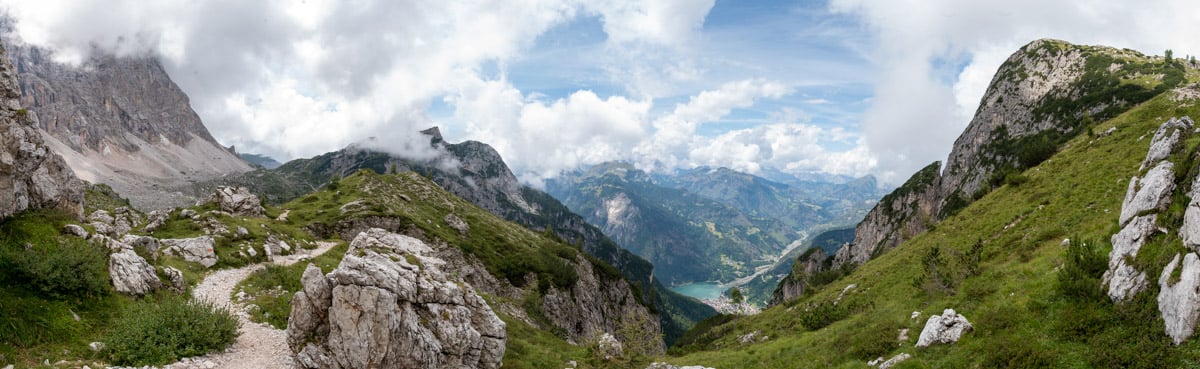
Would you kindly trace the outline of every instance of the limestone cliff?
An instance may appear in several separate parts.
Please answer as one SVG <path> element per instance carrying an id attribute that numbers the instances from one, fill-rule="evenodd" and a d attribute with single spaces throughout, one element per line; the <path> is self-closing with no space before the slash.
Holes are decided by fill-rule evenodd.
<path id="1" fill-rule="evenodd" d="M 21 107 L 21 96 L 16 70 L 6 57 L 8 53 L 0 47 L 0 78 L 0 219 L 21 211 L 33 208 L 56 208 L 82 218 L 83 206 L 83 193 L 82 184 L 60 156 L 55 153 L 46 145 L 37 129 L 38 124 L 37 115 Z"/>
<path id="2" fill-rule="evenodd" d="M 251 170 L 250 166 L 215 140 L 189 105 L 189 98 L 169 77 L 158 60 L 152 57 L 119 57 L 97 54 L 77 67 L 54 62 L 52 52 L 10 40 L 13 52 L 6 56 L 17 68 L 23 105 L 38 116 L 37 127 L 53 150 L 64 156 L 68 165 L 85 181 L 108 184 L 139 207 L 150 208 L 185 205 L 192 200 L 177 193 L 179 188 L 193 182 Z"/>

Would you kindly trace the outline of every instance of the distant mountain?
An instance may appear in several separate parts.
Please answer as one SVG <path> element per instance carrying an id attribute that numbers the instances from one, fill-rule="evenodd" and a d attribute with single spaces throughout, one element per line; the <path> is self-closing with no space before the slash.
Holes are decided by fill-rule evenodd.
<path id="1" fill-rule="evenodd" d="M 275 169 L 283 164 L 273 158 L 268 156 L 248 153 L 240 153 L 238 157 L 250 164 L 268 169 Z"/>
<path id="2" fill-rule="evenodd" d="M 311 158 L 290 161 L 273 170 L 261 169 L 197 185 L 195 191 L 203 194 L 218 184 L 231 184 L 248 187 L 271 203 L 283 203 L 323 187 L 333 179 L 344 177 L 361 169 L 369 169 L 378 173 L 412 171 L 431 179 L 445 189 L 500 217 L 540 231 L 550 230 L 563 241 L 580 246 L 586 253 L 616 268 L 660 313 L 667 342 L 671 342 L 697 321 L 716 313 L 713 309 L 695 300 L 670 291 L 658 281 L 652 264 L 622 248 L 589 223 L 546 193 L 521 184 L 496 151 L 487 144 L 471 141 L 453 144 L 445 142 L 437 127 L 421 132 L 429 137 L 431 147 L 441 152 L 441 156 L 420 161 L 403 158 L 355 145 Z"/>
<path id="3" fill-rule="evenodd" d="M 789 185 L 725 168 L 700 168 L 668 174 L 649 174 L 624 163 L 611 162 L 597 165 L 585 171 L 572 172 L 547 182 L 547 191 L 602 229 L 618 243 L 654 263 L 658 277 L 673 285 L 718 281 L 727 283 L 746 278 L 773 267 L 788 246 L 817 230 L 855 224 L 873 203 L 869 200 L 879 195 L 872 177 L 840 184 L 803 181 L 793 177 L 795 184 Z M 782 272 L 764 276 L 768 281 L 756 293 L 764 303 Z"/>
<path id="4" fill-rule="evenodd" d="M 169 77 L 157 59 L 150 57 L 120 57 L 98 54 L 76 67 L 54 62 L 50 51 L 6 39 L 10 52 L 6 55 L 16 67 L 21 91 L 21 104 L 37 115 L 38 128 L 45 133 L 47 144 L 64 159 L 80 178 L 91 182 L 108 184 L 140 208 L 158 208 L 188 204 L 194 200 L 183 195 L 178 189 L 187 184 L 251 170 L 251 166 L 215 140 L 190 106 L 188 97 Z"/>

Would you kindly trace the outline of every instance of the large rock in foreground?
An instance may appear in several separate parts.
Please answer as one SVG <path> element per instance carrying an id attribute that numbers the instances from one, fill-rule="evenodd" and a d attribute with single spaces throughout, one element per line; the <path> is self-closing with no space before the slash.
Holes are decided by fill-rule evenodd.
<path id="1" fill-rule="evenodd" d="M 378 229 L 371 229 L 356 236 L 338 268 L 325 276 L 311 264 L 302 277 L 303 290 L 294 295 L 288 329 L 288 344 L 296 355 L 297 364 L 306 368 L 499 368 L 504 354 L 506 338 L 505 325 L 471 286 L 449 278 L 442 268 L 444 261 L 433 256 L 434 250 L 419 240 Z"/>

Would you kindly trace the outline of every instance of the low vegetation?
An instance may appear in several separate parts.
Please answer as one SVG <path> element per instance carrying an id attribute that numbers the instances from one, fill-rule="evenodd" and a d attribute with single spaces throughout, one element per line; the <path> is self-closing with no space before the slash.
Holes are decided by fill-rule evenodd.
<path id="1" fill-rule="evenodd" d="M 104 356 L 114 364 L 130 366 L 159 365 L 171 363 L 181 358 L 201 355 L 228 346 L 237 339 L 238 319 L 226 309 L 217 307 L 207 303 L 171 294 L 160 294 L 132 304 L 114 321 L 105 338 Z"/>

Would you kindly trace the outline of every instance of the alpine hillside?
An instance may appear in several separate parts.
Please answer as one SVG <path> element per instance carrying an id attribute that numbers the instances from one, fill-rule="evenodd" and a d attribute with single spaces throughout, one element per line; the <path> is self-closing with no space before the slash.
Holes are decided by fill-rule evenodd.
<path id="1" fill-rule="evenodd" d="M 1199 307 L 1189 289 L 1195 282 L 1191 239 L 1193 202 L 1200 142 L 1191 119 L 1200 114 L 1200 72 L 1189 61 L 1142 55 L 1126 50 L 1039 39 L 1018 51 L 998 72 L 979 112 L 996 120 L 977 116 L 959 141 L 974 139 L 979 122 L 1004 127 L 1011 121 L 998 117 L 1027 117 L 1053 100 L 1059 125 L 1046 128 L 1059 134 L 1044 134 L 1050 149 L 1032 145 L 1009 146 L 1011 157 L 1037 159 L 996 164 L 1006 171 L 1002 179 L 989 183 L 996 167 L 983 164 L 941 171 L 924 169 L 871 213 L 924 224 L 914 232 L 892 230 L 904 240 L 869 252 L 860 262 L 818 271 L 821 257 L 801 259 L 790 278 L 805 285 L 759 315 L 742 317 L 721 316 L 701 323 L 673 347 L 671 363 L 720 367 L 853 367 L 862 366 L 1032 368 L 1047 367 L 1154 368 L 1195 366 L 1199 343 L 1192 336 Z M 1017 99 L 1022 92 L 1001 87 L 1035 85 L 1048 76 L 1071 74 L 1105 82 L 1060 95 L 1049 93 L 1001 112 L 991 104 Z M 963 184 L 958 178 L 983 178 L 981 189 L 950 211 L 929 212 L 930 197 L 948 178 Z M 984 153 L 1003 146 L 1012 136 L 987 133 L 974 147 Z M 1038 72 L 1010 73 L 1019 65 L 1043 65 Z M 871 221 L 871 215 L 857 227 L 856 242 Z M 991 128 L 990 132 L 1015 132 L 1017 128 Z M 950 159 L 967 156 L 956 149 Z M 1103 91 L 1117 91 L 1094 100 Z"/>

